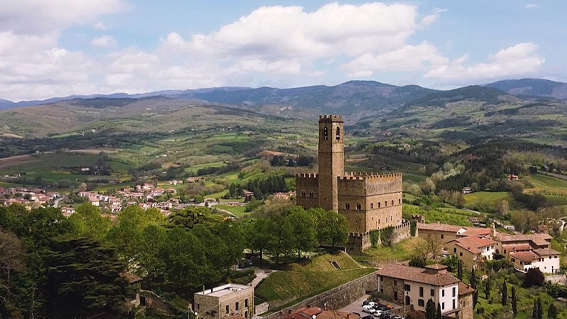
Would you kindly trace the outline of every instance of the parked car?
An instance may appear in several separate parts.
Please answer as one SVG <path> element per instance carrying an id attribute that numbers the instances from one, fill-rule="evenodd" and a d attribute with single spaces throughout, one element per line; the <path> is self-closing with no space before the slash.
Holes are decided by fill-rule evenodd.
<path id="1" fill-rule="evenodd" d="M 374 307 L 378 310 L 385 311 L 390 309 L 392 308 L 387 306 L 387 305 L 382 304 L 378 304 Z"/>
<path id="2" fill-rule="evenodd" d="M 380 318 L 382 313 L 382 311 L 380 310 L 375 310 L 374 317 Z"/>
<path id="3" fill-rule="evenodd" d="M 368 315 L 361 318 L 362 319 L 374 319 L 374 316 Z"/>
<path id="4" fill-rule="evenodd" d="M 252 266 L 253 265 L 253 261 L 252 260 L 244 259 L 239 262 L 238 267 L 242 269 L 243 268 L 247 268 Z"/>
<path id="5" fill-rule="evenodd" d="M 372 314 L 373 314 L 377 311 L 374 308 L 368 305 L 364 306 L 363 307 L 363 312 L 369 313 Z"/>
<path id="6" fill-rule="evenodd" d="M 366 300 L 363 302 L 363 306 L 368 306 L 366 305 L 373 307 L 377 304 L 376 303 L 372 301 L 368 300 Z"/>
<path id="7" fill-rule="evenodd" d="M 385 311 L 383 313 L 382 311 L 381 319 L 394 319 L 394 315 L 389 312 Z"/>

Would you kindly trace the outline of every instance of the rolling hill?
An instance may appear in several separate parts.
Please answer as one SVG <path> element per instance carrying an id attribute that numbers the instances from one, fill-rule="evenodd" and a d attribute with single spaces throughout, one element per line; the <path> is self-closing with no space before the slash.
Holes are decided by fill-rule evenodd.
<path id="1" fill-rule="evenodd" d="M 509 80 L 505 80 L 492 83 L 486 85 L 487 87 L 491 87 L 516 96 L 527 98 L 548 98 L 566 100 L 567 98 L 567 83 L 558 82 L 542 79 L 535 79 L 525 78 L 527 79 Z"/>

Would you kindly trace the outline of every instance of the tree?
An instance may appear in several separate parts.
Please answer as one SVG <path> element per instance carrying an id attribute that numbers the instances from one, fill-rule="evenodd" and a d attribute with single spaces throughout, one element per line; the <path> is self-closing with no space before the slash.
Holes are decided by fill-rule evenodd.
<path id="1" fill-rule="evenodd" d="M 462 282 L 463 276 L 463 264 L 462 260 L 459 260 L 458 263 L 457 274 L 458 280 L 459 278 Z"/>
<path id="2" fill-rule="evenodd" d="M 478 302 L 478 290 L 475 290 L 473 294 L 473 309 L 475 308 Z"/>
<path id="3" fill-rule="evenodd" d="M 165 265 L 163 261 L 160 257 L 161 249 L 167 237 L 165 229 L 155 225 L 150 225 L 143 229 L 140 238 L 140 244 L 143 248 L 139 250 L 136 256 L 137 273 L 144 278 L 148 286 L 155 279 L 164 275 Z"/>
<path id="4" fill-rule="evenodd" d="M 297 252 L 299 259 L 301 256 L 301 251 L 308 251 L 313 249 L 317 244 L 317 229 L 316 231 L 313 215 L 308 213 L 302 208 L 296 205 L 285 218 L 287 219 L 293 229 L 294 247 Z"/>
<path id="5" fill-rule="evenodd" d="M 532 319 L 538 319 L 538 306 L 537 299 L 538 298 L 534 299 L 534 301 L 532 313 Z"/>
<path id="6" fill-rule="evenodd" d="M 506 280 L 504 280 L 503 283 L 501 291 L 501 296 L 502 298 L 501 302 L 503 306 L 505 306 L 507 301 L 507 287 Z"/>
<path id="7" fill-rule="evenodd" d="M 540 286 L 544 284 L 545 278 L 543 274 L 539 269 L 540 268 L 530 268 L 526 273 L 523 284 L 525 285 L 523 286 L 528 288 L 534 286 Z"/>
<path id="8" fill-rule="evenodd" d="M 477 279 L 475 273 L 475 268 L 473 267 L 470 274 L 469 281 L 470 284 L 473 289 L 476 289 L 477 287 Z"/>
<path id="9" fill-rule="evenodd" d="M 276 215 L 269 219 L 270 223 L 269 224 L 268 231 L 274 235 L 270 237 L 270 241 L 268 244 L 268 250 L 272 255 L 276 257 L 276 261 L 279 262 L 279 258 L 283 255 L 289 255 L 289 252 L 293 250 L 294 246 L 293 229 L 291 223 L 285 218 L 281 215 Z"/>
<path id="10" fill-rule="evenodd" d="M 507 200 L 500 200 L 496 205 L 496 209 L 498 216 L 498 217 L 502 218 L 506 216 L 509 212 L 509 204 Z"/>
<path id="11" fill-rule="evenodd" d="M 216 232 L 220 238 L 224 243 L 227 247 L 228 251 L 226 255 L 226 262 L 230 264 L 238 261 L 242 256 L 243 251 L 246 245 L 246 242 L 242 226 L 239 224 L 231 220 L 225 220 L 216 228 Z"/>
<path id="12" fill-rule="evenodd" d="M 553 303 L 552 302 L 549 306 L 548 310 L 548 314 L 547 315 L 549 319 L 557 319 L 557 309 Z"/>
<path id="13" fill-rule="evenodd" d="M 441 304 L 439 303 L 437 304 L 436 319 L 442 319 Z"/>
<path id="14" fill-rule="evenodd" d="M 120 276 L 126 270 L 126 263 L 120 260 L 116 251 L 112 248 L 104 248 L 97 242 L 89 238 L 64 238 L 54 240 L 51 246 L 51 252 L 46 256 L 47 272 L 46 295 L 48 299 L 47 304 L 49 312 L 56 317 L 71 318 L 82 317 L 106 310 L 110 310 L 122 304 L 128 293 L 128 283 Z"/>
<path id="15" fill-rule="evenodd" d="M 3 268 L 5 274 L 6 280 L 8 287 L 10 284 L 10 275 L 13 270 L 19 271 L 24 268 L 24 262 L 23 258 L 25 251 L 21 242 L 19 238 L 13 233 L 9 232 L 5 232 L 0 229 L 0 267 Z"/>
<path id="16" fill-rule="evenodd" d="M 435 319 L 436 315 L 436 309 L 434 301 L 431 299 L 429 299 L 426 305 L 426 319 Z"/>
<path id="17" fill-rule="evenodd" d="M 543 319 L 543 310 L 541 300 L 540 298 L 537 298 L 537 319 Z"/>
<path id="18" fill-rule="evenodd" d="M 247 247 L 254 252 L 260 252 L 260 259 L 264 258 L 263 257 L 263 253 L 268 247 L 271 240 L 272 235 L 269 231 L 269 220 L 266 218 L 258 218 L 248 223 L 244 226 L 244 230 Z"/>
<path id="19" fill-rule="evenodd" d="M 515 286 L 512 286 L 512 292 L 511 290 L 512 296 L 512 310 L 515 317 L 517 314 L 517 301 L 516 290 Z"/>
<path id="20" fill-rule="evenodd" d="M 317 233 L 317 239 L 320 244 L 330 244 L 333 248 L 337 246 L 346 244 L 348 239 L 348 224 L 345 216 L 331 210 L 327 211 L 320 208 L 313 208 L 306 211 L 313 216 L 314 216 Z"/>
<path id="21" fill-rule="evenodd" d="M 89 203 L 84 203 L 76 207 L 76 212 L 69 217 L 69 221 L 73 226 L 75 233 L 80 236 L 87 236 L 99 241 L 103 240 L 112 226 L 110 219 L 102 217 L 99 208 Z"/>
<path id="22" fill-rule="evenodd" d="M 491 291 L 491 282 L 490 278 L 488 278 L 485 283 L 485 291 L 486 299 L 489 300 Z"/>

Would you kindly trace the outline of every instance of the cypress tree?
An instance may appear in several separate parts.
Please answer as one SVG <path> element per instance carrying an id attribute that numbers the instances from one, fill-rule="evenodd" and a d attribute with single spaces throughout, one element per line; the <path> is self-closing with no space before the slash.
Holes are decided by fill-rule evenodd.
<path id="1" fill-rule="evenodd" d="M 534 299 L 534 303 L 532 313 L 532 319 L 538 319 L 538 308 L 537 299 Z"/>
<path id="2" fill-rule="evenodd" d="M 554 304 L 552 303 L 551 303 L 548 309 L 548 318 L 551 319 L 557 319 L 557 310 Z"/>
<path id="3" fill-rule="evenodd" d="M 475 268 L 473 267 L 471 271 L 470 278 L 469 277 L 470 284 L 473 289 L 475 289 L 477 288 L 477 284 L 475 272 Z"/>
<path id="4" fill-rule="evenodd" d="M 473 309 L 475 308 L 477 303 L 478 303 L 478 290 L 475 290 L 473 294 Z"/>
<path id="5" fill-rule="evenodd" d="M 512 296 L 512 310 L 515 317 L 517 314 L 517 302 L 516 291 L 515 286 L 512 286 L 512 292 L 511 290 Z"/>
<path id="6" fill-rule="evenodd" d="M 440 302 L 439 304 L 438 302 L 437 308 L 436 319 L 442 319 L 441 306 Z"/>
<path id="7" fill-rule="evenodd" d="M 505 280 L 504 279 L 501 292 L 502 300 L 502 305 L 505 306 L 507 301 L 507 285 Z"/>
<path id="8" fill-rule="evenodd" d="M 489 277 L 486 281 L 485 286 L 485 291 L 486 299 L 489 300 L 491 291 L 491 281 Z"/>
<path id="9" fill-rule="evenodd" d="M 537 298 L 537 319 L 543 319 L 543 307 L 542 309 L 541 299 L 539 298 Z"/>
<path id="10" fill-rule="evenodd" d="M 458 262 L 457 275 L 458 279 L 462 281 L 463 277 L 463 265 L 461 260 L 459 258 Z"/>
<path id="11" fill-rule="evenodd" d="M 434 300 L 429 299 L 426 305 L 426 319 L 435 319 L 435 311 L 436 313 L 435 305 L 433 301 Z"/>

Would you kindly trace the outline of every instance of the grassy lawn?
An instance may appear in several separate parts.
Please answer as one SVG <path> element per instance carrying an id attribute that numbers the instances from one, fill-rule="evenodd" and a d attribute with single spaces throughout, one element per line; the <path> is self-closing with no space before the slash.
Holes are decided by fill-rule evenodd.
<path id="1" fill-rule="evenodd" d="M 242 217 L 246 214 L 245 210 L 245 206 L 230 206 L 227 204 L 221 204 L 217 205 L 214 205 L 213 208 L 223 209 L 232 213 L 238 217 Z"/>
<path id="2" fill-rule="evenodd" d="M 269 302 L 276 307 L 302 300 L 328 290 L 355 279 L 375 271 L 373 268 L 363 268 L 343 253 L 337 255 L 331 255 L 327 254 L 297 263 L 291 263 L 284 266 L 284 270 L 273 273 L 261 283 L 255 290 L 255 294 L 259 297 Z M 341 267 L 341 269 L 337 269 L 331 265 L 330 260 L 336 261 Z"/>
<path id="3" fill-rule="evenodd" d="M 399 261 L 411 259 L 413 252 L 415 246 L 419 240 L 418 238 L 408 238 L 398 243 L 391 247 L 382 246 L 375 248 L 371 248 L 365 251 L 360 255 L 354 255 L 352 256 L 355 260 L 360 261 L 366 260 L 385 261 L 395 259 Z"/>
<path id="4" fill-rule="evenodd" d="M 508 200 L 510 203 L 514 200 L 511 194 L 507 192 L 487 192 L 481 191 L 483 192 L 477 192 L 470 194 L 464 194 L 465 202 L 465 206 L 472 206 L 480 202 L 489 203 L 494 205 L 501 200 Z"/>
<path id="5" fill-rule="evenodd" d="M 540 174 L 535 174 L 531 176 L 531 181 L 535 188 L 530 189 L 526 189 L 527 192 L 536 192 L 544 190 L 551 193 L 562 194 L 567 194 L 567 181 L 561 179 L 546 175 Z"/>

